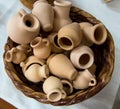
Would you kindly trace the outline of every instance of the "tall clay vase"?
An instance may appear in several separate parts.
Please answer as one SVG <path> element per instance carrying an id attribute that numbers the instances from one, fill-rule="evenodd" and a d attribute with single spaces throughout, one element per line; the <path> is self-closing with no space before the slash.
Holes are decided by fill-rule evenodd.
<path id="1" fill-rule="evenodd" d="M 93 75 L 86 69 L 83 71 L 79 71 L 77 78 L 73 81 L 73 87 L 76 89 L 85 89 L 89 87 L 95 86 L 97 83 L 96 78 L 93 76 L 95 75 Z"/>
<path id="2" fill-rule="evenodd" d="M 38 36 L 40 29 L 40 25 L 39 21 L 34 15 L 26 13 L 22 8 L 20 11 L 19 9 L 19 12 L 11 17 L 8 21 L 7 26 L 7 32 L 9 37 L 15 42 L 19 44 L 25 44 L 29 43 L 37 36 Z"/>
<path id="3" fill-rule="evenodd" d="M 54 12 L 55 10 L 54 19 L 54 26 L 53 30 L 54 32 L 58 32 L 61 27 L 62 29 L 62 27 L 71 23 L 72 23 L 72 21 L 69 16 L 70 10 L 72 3 L 69 1 L 61 0 L 58 0 L 54 1 Z"/>
<path id="4" fill-rule="evenodd" d="M 89 46 L 91 46 L 93 44 L 97 44 L 98 45 L 103 44 L 106 40 L 107 36 L 107 32 L 103 24 L 101 23 L 94 25 L 91 24 L 87 22 L 83 22 L 78 24 L 80 25 L 80 26 L 82 30 L 83 34 L 83 39 L 82 40 L 83 44 L 85 44 Z"/>
<path id="5" fill-rule="evenodd" d="M 52 74 L 57 76 L 61 78 L 65 78 L 69 80 L 74 80 L 76 77 L 78 72 L 77 71 L 74 67 L 70 61 L 68 57 L 63 54 L 54 54 L 50 56 L 47 61 L 47 66 L 48 64 L 49 69 Z"/>
<path id="6" fill-rule="evenodd" d="M 33 49 L 33 54 L 37 57 L 43 59 L 45 59 L 50 55 L 51 51 L 51 46 L 49 40 L 46 38 L 44 38 L 44 39 L 40 37 L 37 37 L 33 40 L 32 40 L 30 44 Z"/>
<path id="7" fill-rule="evenodd" d="M 49 76 L 49 71 L 48 67 L 45 63 L 44 60 L 40 59 L 38 59 L 38 58 L 34 56 L 31 56 L 29 57 L 24 61 L 20 63 L 20 65 L 22 69 L 24 75 L 29 81 L 37 83 L 36 82 L 44 81 L 43 80 Z"/>
<path id="8" fill-rule="evenodd" d="M 26 54 L 21 50 L 20 50 L 15 47 L 10 50 L 6 52 L 5 56 L 5 60 L 8 62 L 12 62 L 16 64 L 19 64 L 27 58 Z"/>
<path id="9" fill-rule="evenodd" d="M 80 44 L 82 36 L 82 33 L 80 27 L 78 23 L 74 22 L 74 23 L 67 25 L 61 28 L 58 33 L 58 43 L 61 48 L 65 50 L 72 50 L 72 49 Z"/>
<path id="10" fill-rule="evenodd" d="M 91 48 L 87 47 L 89 46 L 81 45 L 83 46 L 80 46 L 72 50 L 70 54 L 70 59 L 73 64 L 76 68 L 82 69 L 86 69 L 92 66 L 92 65 L 94 61 L 94 54 Z"/>
<path id="11" fill-rule="evenodd" d="M 54 53 L 60 53 L 64 51 L 58 44 L 58 40 L 57 42 L 58 38 L 58 34 L 56 33 L 51 33 L 48 37 L 49 40 L 51 44 L 51 51 Z"/>
<path id="12" fill-rule="evenodd" d="M 52 102 L 55 102 L 61 100 L 59 99 L 64 99 L 66 96 L 66 94 L 64 90 L 63 91 L 63 86 L 61 80 L 53 76 L 48 77 L 44 82 L 43 85 L 43 90 L 47 95 L 48 100 Z"/>
<path id="13" fill-rule="evenodd" d="M 48 3 L 46 0 L 39 0 L 35 2 L 33 6 L 32 13 L 33 14 L 39 19 L 42 29 L 47 32 L 52 30 L 53 28 L 54 13 L 53 7 L 49 4 Z"/>

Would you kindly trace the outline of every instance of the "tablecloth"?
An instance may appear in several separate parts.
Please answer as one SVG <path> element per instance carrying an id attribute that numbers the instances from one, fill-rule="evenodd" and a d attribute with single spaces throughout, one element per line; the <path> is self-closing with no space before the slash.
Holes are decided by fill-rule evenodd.
<path id="1" fill-rule="evenodd" d="M 113 37 L 115 45 L 115 65 L 113 73 L 111 80 L 108 85 L 97 94 L 89 99 L 77 104 L 69 106 L 61 106 L 63 107 L 58 106 L 58 107 L 50 105 L 43 104 L 31 98 L 25 96 L 23 93 L 16 89 L 12 82 L 6 73 L 4 69 L 3 57 L 4 47 L 6 41 L 8 36 L 7 37 L 6 28 L 6 24 L 10 16 L 15 13 L 20 9 L 23 8 L 28 11 L 30 11 L 22 5 L 19 0 L 0 0 L 0 97 L 9 102 L 19 109 L 51 109 L 64 109 L 62 108 L 71 109 L 112 109 L 113 104 L 115 99 L 116 93 L 118 89 L 120 82 L 120 36 L 120 1 L 118 0 L 114 0 L 110 3 L 105 3 L 101 0 L 70 0 L 73 4 L 73 5 L 78 7 L 88 12 L 93 15 L 98 19 L 103 22 L 107 29 L 109 30 Z"/>

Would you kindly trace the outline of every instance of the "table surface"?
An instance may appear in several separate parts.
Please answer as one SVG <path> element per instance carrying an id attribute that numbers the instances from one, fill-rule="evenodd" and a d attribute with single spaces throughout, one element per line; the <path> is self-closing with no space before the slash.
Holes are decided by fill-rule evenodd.
<path id="1" fill-rule="evenodd" d="M 120 69 L 119 64 L 120 66 L 120 38 L 119 34 L 120 36 L 119 30 L 120 32 L 120 0 L 114 0 L 110 3 L 106 4 L 101 0 L 70 0 L 73 4 L 73 5 L 78 7 L 88 12 L 104 23 L 104 24 L 108 30 L 109 30 L 113 37 L 115 44 L 115 66 L 113 74 L 111 80 L 108 85 L 97 94 L 91 98 L 80 103 L 66 107 L 64 108 L 69 109 L 94 109 L 112 109 L 113 104 L 115 99 L 118 88 L 120 84 L 120 78 L 119 74 Z M 42 109 L 40 108 L 48 109 L 50 108 L 55 109 L 56 107 L 54 106 L 43 104 L 31 98 L 26 97 L 23 93 L 16 89 L 12 82 L 8 76 L 5 72 L 4 68 L 3 59 L 4 46 L 7 39 L 6 26 L 6 24 L 10 16 L 15 13 L 20 9 L 23 8 L 28 11 L 30 11 L 22 5 L 19 0 L 0 0 L 0 61 L 0 81 L 1 79 L 0 86 L 0 98 L 1 98 L 7 101 L 19 109 Z M 65 107 L 57 107 L 57 109 L 62 109 Z"/>

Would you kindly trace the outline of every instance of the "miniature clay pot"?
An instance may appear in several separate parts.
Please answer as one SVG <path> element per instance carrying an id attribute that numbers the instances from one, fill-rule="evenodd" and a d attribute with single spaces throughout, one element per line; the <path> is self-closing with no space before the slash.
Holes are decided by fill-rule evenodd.
<path id="1" fill-rule="evenodd" d="M 42 81 L 49 76 L 49 71 L 47 65 L 42 65 L 42 66 L 38 64 L 33 64 L 31 65 L 27 68 L 25 72 L 23 72 L 25 77 L 30 81 L 32 82 L 36 82 L 34 83 Z"/>
<path id="2" fill-rule="evenodd" d="M 58 34 L 56 33 L 51 33 L 48 37 L 49 40 L 51 44 L 51 51 L 54 53 L 60 53 L 64 51 L 62 48 L 61 49 L 59 45 L 58 44 L 58 40 L 57 42 L 58 38 Z"/>
<path id="3" fill-rule="evenodd" d="M 82 69 L 86 69 L 90 67 L 90 65 L 91 67 L 94 61 L 94 54 L 91 48 L 87 47 L 89 46 L 81 45 L 83 46 L 80 46 L 72 50 L 70 54 L 70 59 L 73 64 L 76 68 Z"/>
<path id="4" fill-rule="evenodd" d="M 98 45 L 103 44 L 106 40 L 107 36 L 107 32 L 103 24 L 101 23 L 94 25 L 91 24 L 87 22 L 83 22 L 78 24 L 80 25 L 80 26 L 82 30 L 84 38 L 83 36 L 83 38 L 81 42 L 86 45 L 91 46 L 93 43 Z"/>
<path id="5" fill-rule="evenodd" d="M 11 17 L 8 22 L 7 27 L 7 32 L 9 37 L 15 42 L 19 44 L 26 44 L 32 41 L 39 33 L 40 29 L 40 25 L 39 21 L 34 15 L 26 13 L 22 8 L 20 11 L 19 9 L 19 12 Z"/>
<path id="6" fill-rule="evenodd" d="M 77 71 L 72 64 L 68 58 L 68 57 L 63 54 L 53 54 L 48 58 L 47 62 L 47 66 L 48 64 L 49 69 L 52 74 L 57 76 L 61 78 L 65 78 L 70 80 L 74 80 L 76 77 L 78 72 Z"/>
<path id="7" fill-rule="evenodd" d="M 33 49 L 33 54 L 37 57 L 43 59 L 45 59 L 50 55 L 51 51 L 51 46 L 49 40 L 46 38 L 44 38 L 44 39 L 40 37 L 36 37 L 35 39 L 31 41 L 30 45 Z"/>
<path id="8" fill-rule="evenodd" d="M 20 50 L 15 47 L 10 50 L 6 52 L 5 56 L 5 60 L 8 62 L 12 62 L 16 64 L 20 64 L 20 62 L 24 61 L 27 57 L 25 53 L 21 50 Z"/>
<path id="9" fill-rule="evenodd" d="M 52 30 L 53 28 L 54 13 L 53 7 L 49 4 L 48 3 L 46 0 L 39 0 L 35 2 L 33 6 L 32 13 L 34 15 L 39 19 L 42 29 L 47 32 Z"/>
<path id="10" fill-rule="evenodd" d="M 74 81 L 73 82 L 73 87 L 76 89 L 85 89 L 91 86 L 95 86 L 97 82 L 94 76 L 95 75 L 93 75 L 86 69 L 83 71 L 79 71 L 78 75 Z"/>
<path id="11" fill-rule="evenodd" d="M 71 23 L 72 23 L 72 21 L 69 16 L 70 10 L 72 3 L 69 1 L 61 0 L 58 0 L 54 1 L 54 12 L 55 10 L 54 19 L 54 26 L 53 30 L 54 32 L 58 32 L 61 27 L 62 29 L 62 27 Z"/>
<path id="12" fill-rule="evenodd" d="M 43 90 L 47 95 L 48 100 L 54 102 L 61 100 L 59 99 L 64 99 L 66 96 L 66 94 L 64 90 L 63 91 L 63 86 L 61 80 L 56 77 L 52 76 L 49 77 L 44 81 L 43 86 Z"/>
<path id="13" fill-rule="evenodd" d="M 72 49 L 80 44 L 82 36 L 82 31 L 81 33 L 80 27 L 78 23 L 74 22 L 75 23 L 69 24 L 61 28 L 58 33 L 58 43 L 61 48 L 65 50 L 72 50 Z"/>
<path id="14" fill-rule="evenodd" d="M 70 95 L 73 91 L 73 87 L 71 83 L 69 81 L 65 80 L 61 80 L 62 84 L 63 84 L 63 88 L 67 95 Z"/>

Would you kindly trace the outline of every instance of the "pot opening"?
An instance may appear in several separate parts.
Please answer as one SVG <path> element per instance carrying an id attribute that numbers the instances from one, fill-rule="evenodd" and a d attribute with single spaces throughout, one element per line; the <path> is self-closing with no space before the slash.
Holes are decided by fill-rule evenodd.
<path id="1" fill-rule="evenodd" d="M 30 28 L 34 26 L 34 20 L 31 16 L 27 16 L 27 14 L 24 20 L 25 27 L 26 26 Z"/>
<path id="2" fill-rule="evenodd" d="M 58 40 L 58 36 L 56 35 L 54 38 L 54 42 L 57 47 L 59 47 L 58 41 L 56 40 Z"/>
<path id="3" fill-rule="evenodd" d="M 61 94 L 58 92 L 54 92 L 49 95 L 49 99 L 52 101 L 59 101 L 61 98 Z"/>
<path id="4" fill-rule="evenodd" d="M 88 62 L 90 61 L 90 57 L 89 54 L 84 54 L 80 57 L 79 62 L 80 64 L 84 66 L 84 65 L 88 64 Z"/>

